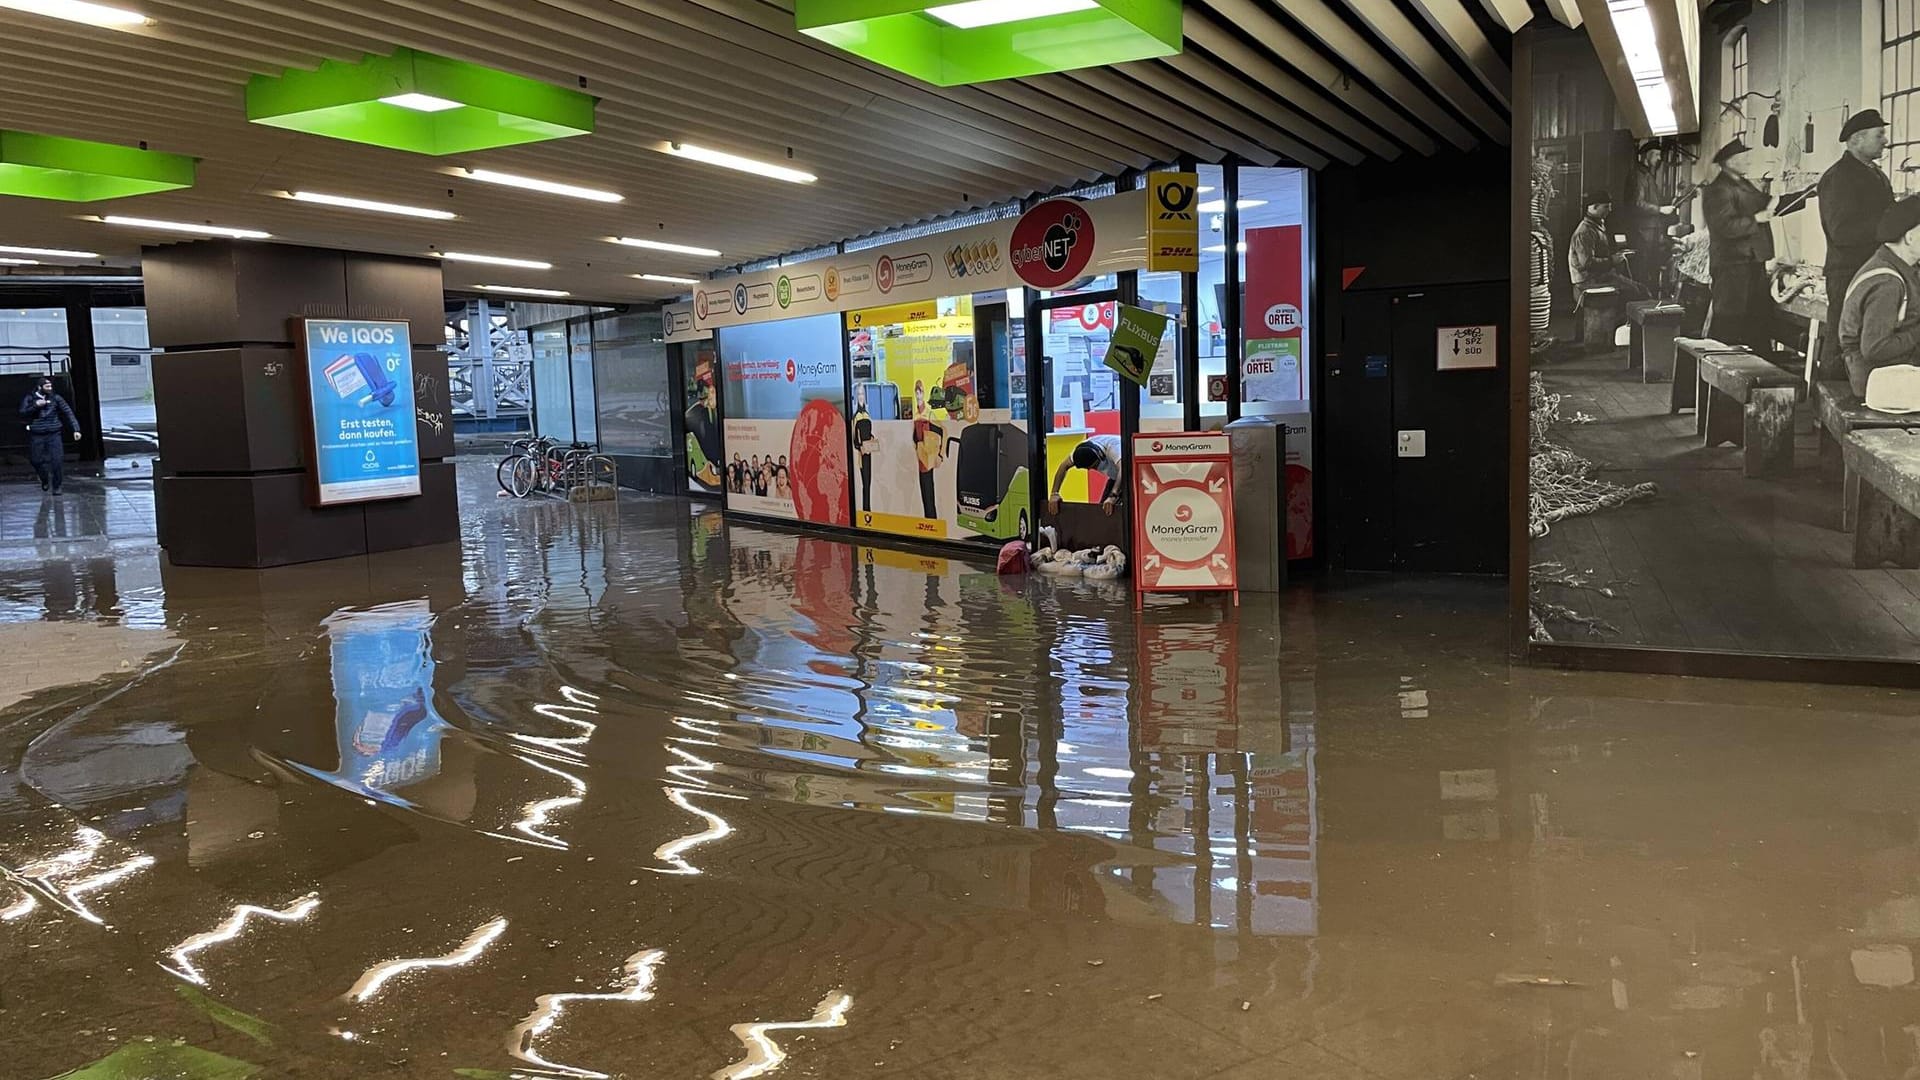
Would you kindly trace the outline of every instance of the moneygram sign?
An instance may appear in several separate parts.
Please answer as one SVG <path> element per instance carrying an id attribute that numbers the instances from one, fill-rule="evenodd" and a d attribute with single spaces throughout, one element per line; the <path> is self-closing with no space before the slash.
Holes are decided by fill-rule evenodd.
<path id="1" fill-rule="evenodd" d="M 1136 591 L 1238 590 L 1233 515 L 1232 466 L 1228 437 L 1221 433 L 1182 432 L 1136 435 L 1133 442 L 1134 574 Z"/>

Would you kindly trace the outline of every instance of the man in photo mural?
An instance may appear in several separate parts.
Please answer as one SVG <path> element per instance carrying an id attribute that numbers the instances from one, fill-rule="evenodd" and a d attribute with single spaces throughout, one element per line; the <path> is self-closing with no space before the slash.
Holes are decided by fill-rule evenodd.
<path id="1" fill-rule="evenodd" d="M 1920 198 L 1910 197 L 1894 202 L 1881 216 L 1875 235 L 1881 243 L 1860 268 L 1845 291 L 1839 324 L 1840 351 L 1854 392 L 1864 396 L 1870 372 L 1879 367 L 1920 362 L 1920 286 L 1916 263 L 1920 263 Z"/>
<path id="2" fill-rule="evenodd" d="M 1608 224 L 1608 218 L 1613 209 L 1611 195 L 1604 190 L 1588 191 L 1583 197 L 1583 216 L 1570 241 L 1568 256 L 1570 279 L 1577 298 L 1586 290 L 1596 288 L 1613 288 L 1627 300 L 1646 299 L 1647 290 L 1632 280 L 1628 272 L 1626 256 L 1618 250 Z"/>
<path id="3" fill-rule="evenodd" d="M 1767 264 L 1775 257 L 1769 194 L 1750 177 L 1754 153 L 1737 137 L 1714 155 L 1720 173 L 1702 189 L 1703 207 L 1708 229 L 1712 298 L 1708 334 L 1723 343 L 1743 345 L 1767 356 L 1772 354 L 1775 308 L 1769 288 Z"/>
<path id="4" fill-rule="evenodd" d="M 1818 205 L 1827 247 L 1823 270 L 1828 298 L 1825 330 L 1831 341 L 1836 342 L 1846 291 L 1857 273 L 1878 247 L 1878 231 L 1881 218 L 1894 199 L 1890 180 L 1876 163 L 1888 146 L 1888 126 L 1877 110 L 1867 109 L 1850 116 L 1841 129 L 1840 138 L 1845 147 L 1835 163 L 1822 175 L 1818 185 Z M 1837 372 L 1841 366 L 1830 348 L 1827 359 L 1832 363 L 1827 373 Z"/>

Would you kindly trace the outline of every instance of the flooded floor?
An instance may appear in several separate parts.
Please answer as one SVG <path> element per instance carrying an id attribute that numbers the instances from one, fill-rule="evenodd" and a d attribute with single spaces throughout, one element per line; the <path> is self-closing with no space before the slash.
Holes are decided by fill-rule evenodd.
<path id="1" fill-rule="evenodd" d="M 499 502 L 470 471 L 462 544 L 262 573 L 175 569 L 108 522 L 141 502 L 138 487 L 75 483 L 65 515 L 38 510 L 38 491 L 0 490 L 0 538 L 0 760 L 0 1004 L 7 1078 L 774 1077 L 1682 1080 L 1919 1077 L 1920 708 L 1899 692 L 1513 670 L 1505 662 L 1501 585 L 1407 580 L 1134 608 L 1122 586 L 999 581 L 984 567 L 736 524 L 678 501 L 629 498 L 617 506 Z M 50 536 L 32 520 L 100 523 Z"/>

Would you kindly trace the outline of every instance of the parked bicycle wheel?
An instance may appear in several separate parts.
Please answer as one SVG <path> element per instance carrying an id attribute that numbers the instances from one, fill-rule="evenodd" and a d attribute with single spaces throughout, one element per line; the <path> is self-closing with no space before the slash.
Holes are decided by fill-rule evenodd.
<path id="1" fill-rule="evenodd" d="M 513 470 L 517 462 L 526 460 L 525 455 L 510 455 L 502 459 L 497 465 L 496 474 L 500 488 L 509 494 L 513 494 L 513 488 L 510 481 Z"/>
<path id="2" fill-rule="evenodd" d="M 541 462 L 531 457 L 520 457 L 509 460 L 510 468 L 507 478 L 507 490 L 516 498 L 525 498 L 536 488 L 540 479 Z"/>

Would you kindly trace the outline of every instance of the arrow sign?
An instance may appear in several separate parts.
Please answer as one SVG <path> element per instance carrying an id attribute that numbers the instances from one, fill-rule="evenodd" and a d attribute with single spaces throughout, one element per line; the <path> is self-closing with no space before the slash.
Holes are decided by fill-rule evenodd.
<path id="1" fill-rule="evenodd" d="M 1158 555 L 1146 555 L 1144 562 L 1144 567 L 1149 570 L 1156 570 L 1160 568 L 1162 564 L 1162 560 Z"/>
<path id="2" fill-rule="evenodd" d="M 1227 569 L 1227 558 L 1222 554 L 1214 554 L 1211 558 L 1210 562 L 1213 568 L 1223 570 Z"/>
<path id="3" fill-rule="evenodd" d="M 1159 490 L 1159 486 L 1151 477 L 1143 472 L 1139 481 L 1141 490 L 1144 494 L 1149 496 L 1156 495 Z"/>
<path id="4" fill-rule="evenodd" d="M 1217 494 L 1222 491 L 1225 485 L 1225 481 L 1224 477 L 1214 477 L 1209 481 L 1208 488 L 1208 492 Z"/>

